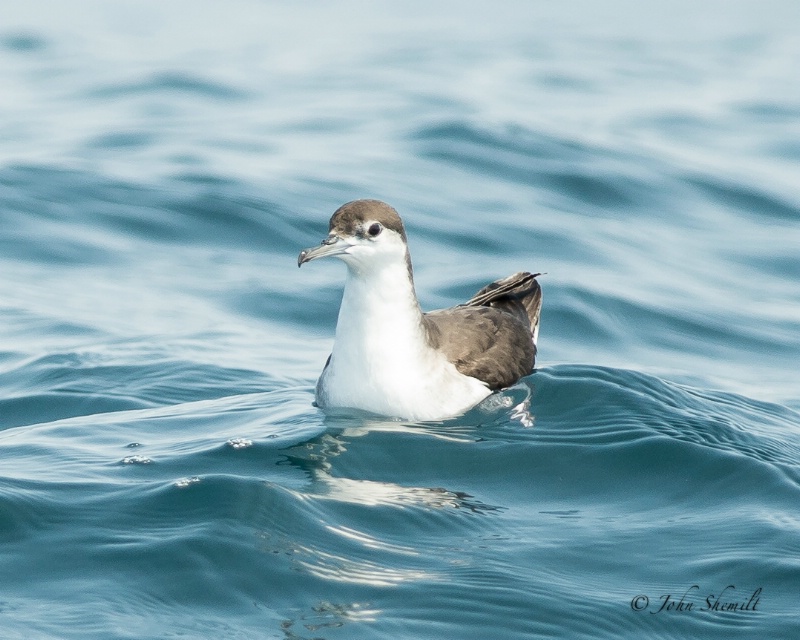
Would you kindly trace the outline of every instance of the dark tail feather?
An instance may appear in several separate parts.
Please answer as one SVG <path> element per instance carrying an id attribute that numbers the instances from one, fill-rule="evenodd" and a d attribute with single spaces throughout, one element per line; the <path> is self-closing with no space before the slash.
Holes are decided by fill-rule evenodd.
<path id="1" fill-rule="evenodd" d="M 519 272 L 506 278 L 494 282 L 483 288 L 467 302 L 465 306 L 488 306 L 502 310 L 518 317 L 529 324 L 533 343 L 535 347 L 538 337 L 542 299 L 542 292 L 536 277 L 541 274 L 533 274 L 526 272 Z"/>

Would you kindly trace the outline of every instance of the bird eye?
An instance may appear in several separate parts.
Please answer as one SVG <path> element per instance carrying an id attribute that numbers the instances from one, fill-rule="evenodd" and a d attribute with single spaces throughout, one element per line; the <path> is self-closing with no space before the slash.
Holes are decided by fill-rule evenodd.
<path id="1" fill-rule="evenodd" d="M 383 228 L 381 224 L 377 222 L 374 223 L 369 226 L 368 231 L 369 236 L 374 237 L 378 236 L 381 232 Z"/>

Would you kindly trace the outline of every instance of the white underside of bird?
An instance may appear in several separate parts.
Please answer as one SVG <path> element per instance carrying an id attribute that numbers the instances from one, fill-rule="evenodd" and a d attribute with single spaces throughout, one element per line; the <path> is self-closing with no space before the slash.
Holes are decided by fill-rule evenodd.
<path id="1" fill-rule="evenodd" d="M 316 389 L 316 402 L 321 407 L 354 407 L 382 415 L 399 416 L 413 420 L 433 420 L 462 413 L 490 395 L 491 391 L 481 380 L 461 374 L 445 356 L 428 345 L 421 320 L 421 314 L 403 262 L 390 262 L 368 272 L 359 273 L 349 269 L 338 319 L 334 345 L 329 362 L 318 382 Z"/>

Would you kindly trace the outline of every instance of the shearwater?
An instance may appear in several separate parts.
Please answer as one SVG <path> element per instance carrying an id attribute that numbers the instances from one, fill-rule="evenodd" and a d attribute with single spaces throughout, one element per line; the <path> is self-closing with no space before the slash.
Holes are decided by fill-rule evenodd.
<path id="1" fill-rule="evenodd" d="M 322 409 L 350 408 L 408 420 L 439 420 L 462 414 L 495 391 L 509 386 L 534 370 L 542 296 L 535 274 L 520 272 L 489 284 L 463 305 L 424 313 L 418 304 L 404 225 L 396 209 L 379 200 L 357 200 L 341 206 L 330 219 L 329 233 L 319 246 L 303 250 L 298 256 L 298 266 L 321 257 L 339 257 L 348 268 L 332 352 L 316 385 L 315 402 Z"/>

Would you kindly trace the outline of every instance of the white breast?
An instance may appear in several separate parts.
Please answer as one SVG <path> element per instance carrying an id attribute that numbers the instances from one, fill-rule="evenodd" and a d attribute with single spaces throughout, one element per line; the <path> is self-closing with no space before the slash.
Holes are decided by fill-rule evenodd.
<path id="1" fill-rule="evenodd" d="M 330 361 L 317 383 L 316 402 L 323 408 L 356 408 L 384 415 L 415 420 L 437 420 L 457 415 L 472 407 L 492 392 L 477 379 L 462 375 L 441 353 L 428 346 L 422 323 L 422 317 L 405 264 L 394 264 L 366 275 L 349 271 L 336 329 L 336 338 Z"/>

